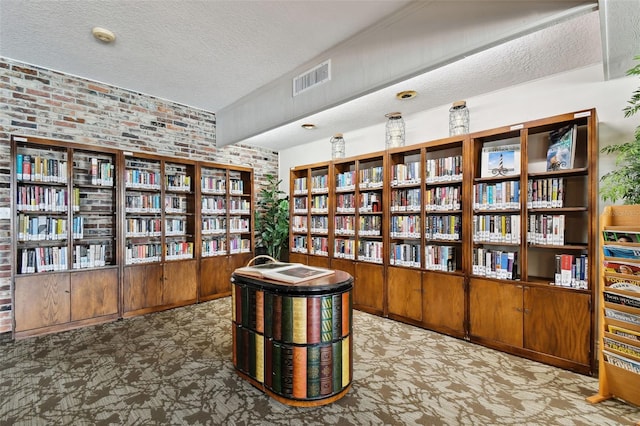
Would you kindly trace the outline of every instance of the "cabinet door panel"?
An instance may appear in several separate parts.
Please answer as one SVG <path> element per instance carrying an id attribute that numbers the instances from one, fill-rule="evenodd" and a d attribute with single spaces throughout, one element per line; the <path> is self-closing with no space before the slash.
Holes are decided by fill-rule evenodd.
<path id="1" fill-rule="evenodd" d="M 355 276 L 355 265 L 353 260 L 339 259 L 331 259 L 331 269 L 337 270 L 341 270 L 351 275 L 352 277 Z"/>
<path id="2" fill-rule="evenodd" d="M 465 298 L 464 277 L 455 275 L 430 272 L 423 272 L 423 323 L 428 327 L 439 329 L 451 330 L 461 334 L 464 333 L 465 305 Z"/>
<path id="3" fill-rule="evenodd" d="M 162 301 L 162 265 L 157 264 L 151 265 L 141 265 L 125 267 L 124 274 L 124 311 L 129 312 L 139 309 L 153 307 L 161 305 Z"/>
<path id="4" fill-rule="evenodd" d="M 230 275 L 229 260 L 228 256 L 215 256 L 217 257 L 206 258 L 201 260 L 200 271 L 200 295 L 201 299 L 205 299 L 211 296 L 224 293 L 230 291 Z"/>
<path id="5" fill-rule="evenodd" d="M 364 308 L 368 308 L 379 313 L 383 312 L 384 285 L 385 275 L 383 266 L 375 264 L 357 262 L 355 267 L 356 275 L 354 286 L 354 305 Z"/>
<path id="6" fill-rule="evenodd" d="M 477 337 L 518 347 L 522 347 L 523 343 L 523 290 L 520 284 L 509 283 L 480 279 L 470 279 L 469 310 L 470 317 L 469 332 L 472 337 Z"/>
<path id="7" fill-rule="evenodd" d="M 71 273 L 71 320 L 74 321 L 93 318 L 118 313 L 118 270 L 114 268 L 90 271 L 77 272 Z"/>
<path id="8" fill-rule="evenodd" d="M 14 304 L 15 314 L 15 332 L 66 323 L 70 321 L 70 282 L 68 273 L 57 273 L 51 274 L 35 275 L 15 278 L 15 299 Z"/>
<path id="9" fill-rule="evenodd" d="M 319 267 L 324 268 L 329 268 L 329 258 L 325 256 L 318 256 L 310 255 L 312 256 L 308 256 L 308 265 L 311 266 Z"/>
<path id="10" fill-rule="evenodd" d="M 167 305 L 191 301 L 195 301 L 197 297 L 197 267 L 198 265 L 196 260 L 183 260 L 185 261 L 169 262 L 164 265 L 164 278 L 162 300 L 162 305 Z"/>
<path id="11" fill-rule="evenodd" d="M 558 289 L 548 289 L 536 287 L 525 287 L 524 296 L 525 314 L 524 318 L 525 336 L 525 348 L 584 364 L 589 364 L 589 359 L 591 332 L 591 317 L 589 303 L 589 295 Z"/>
<path id="12" fill-rule="evenodd" d="M 397 315 L 418 321 L 422 321 L 422 280 L 421 271 L 404 268 L 394 267 L 390 267 L 386 270 L 388 274 L 387 279 L 388 290 L 387 294 L 388 306 L 388 313 Z"/>

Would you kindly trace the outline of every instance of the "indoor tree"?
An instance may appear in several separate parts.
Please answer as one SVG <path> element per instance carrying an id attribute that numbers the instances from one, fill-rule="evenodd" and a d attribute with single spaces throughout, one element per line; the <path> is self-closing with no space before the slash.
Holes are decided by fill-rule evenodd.
<path id="1" fill-rule="evenodd" d="M 255 212 L 255 223 L 257 242 L 257 247 L 261 247 L 265 248 L 268 255 L 277 260 L 280 259 L 281 251 L 288 241 L 289 229 L 289 202 L 284 192 L 278 188 L 281 182 L 275 175 L 267 175 L 265 178 L 266 182 L 258 194 L 257 205 Z"/>
<path id="2" fill-rule="evenodd" d="M 635 128 L 635 138 L 628 142 L 602 147 L 601 152 L 605 154 L 616 154 L 616 169 L 605 174 L 601 179 L 600 193 L 604 201 L 616 202 L 620 200 L 625 204 L 640 204 L 640 125 Z M 627 106 L 623 110 L 627 118 L 632 116 L 640 110 L 640 88 L 637 88 L 632 94 Z M 640 64 L 639 64 L 627 71 L 627 75 L 640 75 Z M 633 60 L 640 61 L 640 56 L 636 56 Z"/>

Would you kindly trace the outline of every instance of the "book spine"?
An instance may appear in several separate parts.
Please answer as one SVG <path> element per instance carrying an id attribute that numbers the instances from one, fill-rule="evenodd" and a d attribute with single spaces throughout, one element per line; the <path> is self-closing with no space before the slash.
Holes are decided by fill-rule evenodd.
<path id="1" fill-rule="evenodd" d="M 267 388 L 273 389 L 274 366 L 273 357 L 273 340 L 268 338 L 264 338 L 264 383 Z"/>
<path id="2" fill-rule="evenodd" d="M 293 327 L 292 336 L 292 340 L 294 343 L 303 344 L 307 343 L 306 337 L 307 335 L 307 303 L 306 298 L 300 297 L 292 297 L 292 329 Z"/>
<path id="3" fill-rule="evenodd" d="M 334 393 L 340 391 L 342 388 L 342 341 L 337 341 L 332 344 L 332 357 L 333 363 L 332 368 L 333 378 L 333 383 L 332 388 Z"/>
<path id="4" fill-rule="evenodd" d="M 322 396 L 331 394 L 332 392 L 333 377 L 332 370 L 332 344 L 320 346 L 320 393 Z"/>
<path id="5" fill-rule="evenodd" d="M 272 344 L 272 362 L 269 364 L 273 367 L 272 376 L 272 388 L 274 392 L 281 394 L 282 392 L 282 346 L 274 342 Z"/>
<path id="6" fill-rule="evenodd" d="M 250 356 L 251 358 L 250 349 L 251 351 L 250 342 L 250 334 L 248 329 L 240 327 L 240 330 L 242 351 L 241 366 L 241 370 L 246 373 L 250 373 Z"/>
<path id="7" fill-rule="evenodd" d="M 291 397 L 293 396 L 293 380 L 294 376 L 293 355 L 293 346 L 283 345 L 281 349 L 282 365 L 282 389 L 281 391 L 284 396 Z"/>
<path id="8" fill-rule="evenodd" d="M 307 303 L 307 343 L 315 344 L 320 342 L 321 330 L 321 297 L 309 297 L 306 299 Z"/>
<path id="9" fill-rule="evenodd" d="M 315 398 L 320 396 L 320 346 L 312 346 L 307 348 L 307 398 Z"/>
<path id="10" fill-rule="evenodd" d="M 342 347 L 342 388 L 346 387 L 350 383 L 352 375 L 350 359 L 352 348 L 352 341 L 349 335 L 341 341 Z"/>
<path id="11" fill-rule="evenodd" d="M 289 343 L 293 342 L 293 298 L 288 296 L 282 296 L 282 312 L 281 321 L 282 337 L 280 341 Z"/>
<path id="12" fill-rule="evenodd" d="M 256 301 L 255 300 L 256 322 L 256 326 L 255 330 L 259 333 L 264 333 L 264 319 L 265 321 L 264 312 L 264 291 L 256 291 L 255 297 Z"/>
<path id="13" fill-rule="evenodd" d="M 252 330 L 256 330 L 257 322 L 256 313 L 257 315 L 256 300 L 256 290 L 252 288 L 248 288 L 248 314 L 247 323 L 242 325 L 244 325 Z"/>
<path id="14" fill-rule="evenodd" d="M 234 367 L 238 368 L 238 347 L 237 330 L 237 326 L 236 324 L 232 324 L 232 360 Z"/>
<path id="15" fill-rule="evenodd" d="M 332 332 L 333 328 L 332 321 L 332 296 L 323 296 L 321 303 L 321 342 L 330 342 L 332 339 Z"/>
<path id="16" fill-rule="evenodd" d="M 332 296 L 332 338 L 339 338 L 342 334 L 342 301 L 341 294 L 336 294 Z"/>
<path id="17" fill-rule="evenodd" d="M 247 351 L 247 372 L 251 377 L 256 378 L 256 334 L 250 330 L 246 330 L 246 337 L 247 341 L 246 345 Z"/>
<path id="18" fill-rule="evenodd" d="M 293 349 L 293 398 L 305 399 L 307 396 L 307 346 L 295 346 Z"/>
<path id="19" fill-rule="evenodd" d="M 272 293 L 266 292 L 264 295 L 264 307 L 263 311 L 264 315 L 264 332 L 265 338 L 269 337 L 273 337 L 273 301 L 274 297 Z"/>
<path id="20" fill-rule="evenodd" d="M 242 319 L 241 323 L 243 327 L 249 327 L 250 307 L 250 289 L 246 286 L 242 286 L 242 296 L 241 300 L 242 304 L 241 309 L 242 314 L 241 319 Z"/>
<path id="21" fill-rule="evenodd" d="M 279 295 L 273 295 L 273 320 L 272 318 L 273 329 L 272 336 L 274 340 L 278 341 L 282 341 L 282 301 L 283 297 Z"/>
<path id="22" fill-rule="evenodd" d="M 242 314 L 242 300 L 241 302 L 242 294 L 242 287 L 235 285 L 232 288 L 232 293 L 235 309 L 233 309 L 233 320 L 237 323 L 241 322 Z"/>

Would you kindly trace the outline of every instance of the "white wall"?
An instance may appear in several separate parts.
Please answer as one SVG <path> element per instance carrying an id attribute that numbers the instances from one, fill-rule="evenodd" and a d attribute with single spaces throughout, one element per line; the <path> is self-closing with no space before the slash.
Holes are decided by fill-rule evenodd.
<path id="1" fill-rule="evenodd" d="M 498 91 L 466 99 L 470 114 L 470 131 L 475 132 L 518 123 L 583 109 L 596 108 L 599 122 L 599 143 L 601 147 L 615 143 L 624 142 L 633 138 L 635 129 L 640 123 L 640 116 L 626 119 L 622 111 L 634 90 L 640 86 L 640 82 L 637 77 L 627 77 L 604 82 L 602 63 L 537 80 Z M 439 107 L 404 117 L 406 125 L 406 145 L 414 144 L 448 137 L 448 112 L 450 103 Z M 289 169 L 295 166 L 331 160 L 329 140 L 320 140 L 280 151 L 279 156 L 279 172 L 282 179 L 282 189 L 288 193 L 289 183 Z M 344 133 L 347 157 L 384 150 L 385 121 L 377 125 Z M 601 156 L 599 163 L 599 176 L 614 168 L 614 158 Z"/>

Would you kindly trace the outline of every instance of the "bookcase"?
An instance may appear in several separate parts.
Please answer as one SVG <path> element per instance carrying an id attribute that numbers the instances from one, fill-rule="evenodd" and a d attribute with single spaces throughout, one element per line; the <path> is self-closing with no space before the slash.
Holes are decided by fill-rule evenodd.
<path id="1" fill-rule="evenodd" d="M 125 225 L 124 236 L 125 246 L 123 292 L 123 316 L 127 317 L 170 307 L 193 303 L 197 300 L 198 263 L 194 249 L 196 232 L 195 191 L 194 186 L 196 165 L 194 161 L 174 159 L 140 153 L 124 152 L 124 185 Z"/>
<path id="2" fill-rule="evenodd" d="M 331 268 L 345 270 L 354 276 L 354 307 L 560 367 L 587 374 L 595 370 L 594 268 L 588 268 L 589 259 L 595 259 L 597 204 L 597 116 L 593 108 L 460 136 L 446 138 L 330 162 L 330 178 L 335 181 L 330 187 L 328 205 L 337 207 L 329 230 L 330 246 L 329 259 Z M 359 209 L 351 210 L 350 203 L 352 196 L 359 202 L 367 192 L 358 185 L 350 187 L 352 176 L 367 168 L 367 161 L 372 161 L 383 170 L 383 182 L 379 196 L 381 210 L 378 214 L 382 238 L 360 235 L 358 229 L 364 218 Z M 372 263 L 360 252 L 362 239 L 379 243 L 381 259 Z M 291 182 L 310 176 L 311 165 L 292 168 Z M 572 154 L 567 158 L 555 143 L 567 135 Z M 356 246 L 355 257 L 348 258 L 351 241 Z M 291 188 L 295 206 L 299 196 Z M 292 228 L 292 238 L 299 237 Z"/>
<path id="3" fill-rule="evenodd" d="M 116 241 L 119 227 L 116 199 L 118 177 L 115 172 L 118 151 L 108 149 L 92 148 L 40 138 L 13 136 L 11 145 L 13 162 L 12 173 L 12 244 L 14 248 L 14 335 L 22 337 L 114 320 L 118 317 L 119 247 Z"/>
<path id="4" fill-rule="evenodd" d="M 600 268 L 598 317 L 599 321 L 599 392 L 586 400 L 596 403 L 615 397 L 640 407 L 640 276 L 640 205 L 625 205 L 623 206 L 606 206 L 601 216 L 600 241 L 602 264 Z"/>
<path id="5" fill-rule="evenodd" d="M 200 207 L 200 235 L 198 239 L 200 248 L 200 285 L 199 296 L 200 300 L 210 300 L 231 294 L 230 276 L 236 268 L 246 265 L 252 256 L 253 244 L 253 169 L 237 166 L 212 163 L 199 163 L 200 199 L 196 204 Z"/>

